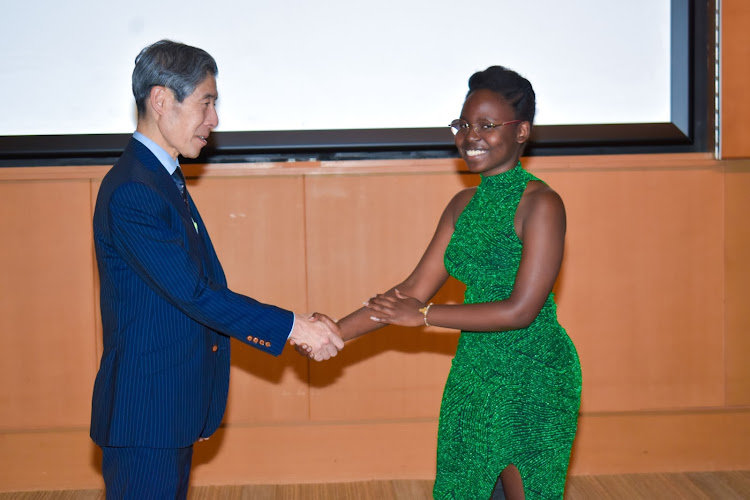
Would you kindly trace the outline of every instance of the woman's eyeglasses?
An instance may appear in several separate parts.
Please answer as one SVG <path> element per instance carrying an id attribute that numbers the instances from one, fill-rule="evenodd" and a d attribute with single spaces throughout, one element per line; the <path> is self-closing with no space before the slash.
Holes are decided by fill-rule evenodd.
<path id="1" fill-rule="evenodd" d="M 500 128 L 503 126 L 511 124 L 519 123 L 523 120 L 512 120 L 497 124 L 484 120 L 471 124 L 465 120 L 461 119 L 456 119 L 451 122 L 449 126 L 454 135 L 465 134 L 472 128 L 477 132 L 477 134 L 483 137 L 492 133 L 492 131 Z"/>

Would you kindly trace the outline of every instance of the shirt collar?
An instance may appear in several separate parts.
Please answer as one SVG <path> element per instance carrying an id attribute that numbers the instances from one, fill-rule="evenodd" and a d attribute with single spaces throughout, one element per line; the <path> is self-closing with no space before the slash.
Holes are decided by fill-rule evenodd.
<path id="1" fill-rule="evenodd" d="M 174 158 L 160 146 L 150 139 L 136 130 L 133 134 L 133 138 L 139 141 L 153 153 L 171 176 L 179 166 L 179 162 Z"/>

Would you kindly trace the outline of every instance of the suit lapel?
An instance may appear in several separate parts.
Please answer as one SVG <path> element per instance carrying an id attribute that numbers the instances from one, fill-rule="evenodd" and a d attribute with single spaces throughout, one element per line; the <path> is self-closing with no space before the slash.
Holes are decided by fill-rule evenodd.
<path id="1" fill-rule="evenodd" d="M 205 271 L 207 254 L 202 236 L 195 229 L 192 218 L 175 182 L 161 163 L 146 146 L 136 139 L 132 139 L 131 144 L 135 149 L 136 156 L 146 172 L 145 180 L 153 186 L 180 214 L 189 243 L 188 252 L 202 263 Z"/>
<path id="2" fill-rule="evenodd" d="M 182 199 L 179 189 L 172 178 L 161 163 L 148 148 L 138 141 L 133 138 L 136 148 L 136 155 L 142 164 L 151 175 L 154 187 L 175 207 L 184 219 L 190 221 L 190 215 Z"/>

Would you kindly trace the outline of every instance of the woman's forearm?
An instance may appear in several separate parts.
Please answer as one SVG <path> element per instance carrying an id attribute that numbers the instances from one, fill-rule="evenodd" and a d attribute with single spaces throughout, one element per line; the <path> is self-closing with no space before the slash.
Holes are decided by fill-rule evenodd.
<path id="1" fill-rule="evenodd" d="M 361 336 L 386 326 L 385 324 L 372 320 L 373 311 L 365 306 L 349 314 L 337 322 L 344 340 L 347 341 Z M 405 282 L 392 287 L 384 295 L 394 295 L 396 289 L 405 289 L 411 291 L 412 287 Z"/>
<path id="2" fill-rule="evenodd" d="M 371 312 L 369 309 L 363 307 L 351 313 L 337 322 L 344 342 L 353 339 L 380 328 L 387 325 L 370 320 Z"/>

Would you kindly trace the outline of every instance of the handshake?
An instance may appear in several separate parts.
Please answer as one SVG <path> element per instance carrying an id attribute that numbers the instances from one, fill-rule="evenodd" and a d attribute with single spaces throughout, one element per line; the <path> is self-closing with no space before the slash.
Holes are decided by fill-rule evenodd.
<path id="1" fill-rule="evenodd" d="M 294 346 L 299 353 L 317 361 L 323 361 L 335 356 L 345 346 L 337 324 L 327 316 L 319 313 L 311 315 L 305 315 L 295 314 L 295 321 L 293 329 L 289 337 L 290 344 Z"/>

